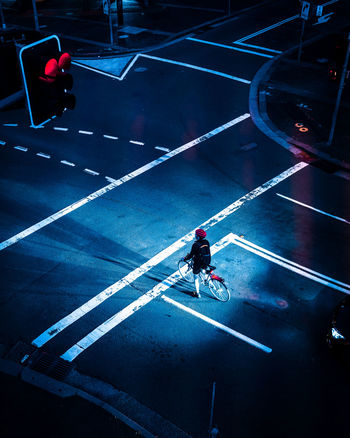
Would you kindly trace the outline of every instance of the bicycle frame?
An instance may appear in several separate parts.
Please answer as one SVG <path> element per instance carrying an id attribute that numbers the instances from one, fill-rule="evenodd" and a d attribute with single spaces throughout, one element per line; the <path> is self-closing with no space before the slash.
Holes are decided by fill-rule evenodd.
<path id="1" fill-rule="evenodd" d="M 210 269 L 208 273 L 206 270 L 205 274 L 201 272 L 199 273 L 201 274 L 205 276 L 207 277 L 204 279 L 209 280 L 207 279 L 216 280 L 222 282 L 224 282 L 224 279 L 221 277 L 217 275 L 212 273 L 215 268 L 214 269 Z"/>

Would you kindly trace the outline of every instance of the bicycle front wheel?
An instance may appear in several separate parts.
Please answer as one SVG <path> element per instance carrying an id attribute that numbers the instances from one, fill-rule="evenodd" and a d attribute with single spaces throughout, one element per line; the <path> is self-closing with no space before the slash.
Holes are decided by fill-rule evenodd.
<path id="1" fill-rule="evenodd" d="M 194 281 L 194 277 L 193 273 L 192 268 L 188 263 L 182 260 L 181 259 L 178 263 L 178 269 L 181 276 L 184 280 L 190 283 L 193 283 Z"/>
<path id="2" fill-rule="evenodd" d="M 210 279 L 208 285 L 210 290 L 215 297 L 216 298 L 221 301 L 226 302 L 230 299 L 230 293 L 228 289 L 224 283 L 219 281 L 219 280 L 214 279 Z"/>

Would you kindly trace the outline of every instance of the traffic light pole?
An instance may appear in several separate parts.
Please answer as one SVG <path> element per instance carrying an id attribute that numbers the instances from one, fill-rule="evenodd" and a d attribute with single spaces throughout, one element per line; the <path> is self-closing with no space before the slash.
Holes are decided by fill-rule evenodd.
<path id="1" fill-rule="evenodd" d="M 332 144 L 335 130 L 336 123 L 340 105 L 342 94 L 344 88 L 345 82 L 345 78 L 348 66 L 350 55 L 350 33 L 349 31 L 348 38 L 348 43 L 347 50 L 344 63 L 341 77 L 339 87 L 336 103 L 335 108 L 333 114 L 331 128 L 329 136 L 327 143 L 327 146 L 330 146 Z"/>
<path id="2" fill-rule="evenodd" d="M 35 30 L 38 31 L 40 30 L 39 26 L 37 10 L 36 5 L 36 0 L 32 0 L 33 10 L 35 26 Z"/>
<path id="3" fill-rule="evenodd" d="M 110 38 L 110 43 L 112 47 L 114 44 L 113 27 L 112 17 L 111 12 L 111 0 L 107 0 L 108 6 L 108 14 L 109 20 Z"/>

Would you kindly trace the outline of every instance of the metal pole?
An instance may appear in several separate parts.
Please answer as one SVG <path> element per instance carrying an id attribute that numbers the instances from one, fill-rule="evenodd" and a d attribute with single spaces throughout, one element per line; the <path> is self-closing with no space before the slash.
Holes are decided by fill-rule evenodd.
<path id="1" fill-rule="evenodd" d="M 32 0 L 33 10 L 35 26 L 35 30 L 38 31 L 40 30 L 39 26 L 37 10 L 36 5 L 36 0 Z"/>
<path id="2" fill-rule="evenodd" d="M 301 58 L 302 46 L 303 38 L 305 27 L 305 21 L 306 20 L 302 19 L 302 27 L 300 37 L 298 53 L 298 63 L 300 63 Z"/>
<path id="3" fill-rule="evenodd" d="M 209 424 L 209 438 L 211 437 L 212 426 L 213 424 L 213 413 L 214 409 L 215 393 L 216 382 L 213 382 L 212 398 L 211 403 L 210 421 Z"/>
<path id="4" fill-rule="evenodd" d="M 232 1 L 228 0 L 228 15 L 230 15 L 231 9 L 231 2 Z"/>
<path id="5" fill-rule="evenodd" d="M 330 146 L 332 143 L 334 135 L 337 118 L 338 113 L 340 105 L 342 93 L 344 88 L 345 82 L 345 78 L 348 66 L 350 54 L 350 33 L 349 31 L 348 38 L 348 45 L 344 63 L 343 68 L 342 75 L 340 81 L 338 93 L 335 107 L 332 119 L 332 123 L 330 132 L 329 137 L 327 142 L 327 146 Z"/>
<path id="6" fill-rule="evenodd" d="M 111 0 L 107 0 L 108 6 L 108 14 L 109 20 L 110 38 L 110 43 L 112 47 L 114 44 L 113 27 L 112 17 L 111 12 Z"/>
<path id="7" fill-rule="evenodd" d="M 2 5 L 2 1 L 0 1 L 0 13 L 1 17 L 2 29 L 6 29 L 6 25 L 3 12 Z"/>

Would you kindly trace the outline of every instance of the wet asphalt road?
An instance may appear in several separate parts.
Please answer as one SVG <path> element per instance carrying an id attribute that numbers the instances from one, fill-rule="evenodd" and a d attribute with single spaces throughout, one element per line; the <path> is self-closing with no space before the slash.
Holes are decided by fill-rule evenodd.
<path id="1" fill-rule="evenodd" d="M 155 147 L 174 150 L 248 113 L 249 84 L 239 80 L 251 81 L 272 50 L 284 50 L 298 42 L 299 20 L 295 19 L 247 39 L 245 43 L 271 49 L 248 53 L 188 39 L 148 54 L 159 59 L 140 57 L 121 82 L 74 65 L 76 110 L 52 121 L 42 129 L 30 129 L 22 109 L 1 114 L 1 139 L 8 143 L 0 148 L 1 243 L 110 183 L 107 177 L 117 180 L 131 173 L 132 178 L 1 251 L 0 336 L 2 343 L 13 344 L 20 340 L 30 343 L 58 321 L 247 194 L 296 165 L 302 161 L 258 131 L 249 117 L 137 175 L 132 172 L 168 153 Z M 115 385 L 196 438 L 207 434 L 212 384 L 217 383 L 214 418 L 224 437 L 289 437 L 324 436 L 345 431 L 349 379 L 348 364 L 332 356 L 324 341 L 334 305 L 349 291 L 349 224 L 338 219 L 350 219 L 348 199 L 349 182 L 308 164 L 248 201 L 206 230 L 212 244 L 232 233 L 246 239 L 246 245 L 228 244 L 212 258 L 231 291 L 231 301 L 220 304 L 204 290 L 200 301 L 190 296 L 192 288 L 181 281 L 163 292 L 167 297 L 272 349 L 270 354 L 157 297 L 132 314 L 73 359 L 80 371 Z M 42 348 L 60 356 L 100 325 L 138 299 L 176 271 L 177 260 L 189 250 L 190 244 L 183 241 L 183 247 L 155 260 L 152 268 L 50 339 Z M 193 37 L 225 46 L 295 15 L 295 9 L 267 7 Z M 331 217 L 291 201 L 295 200 L 333 216 Z"/>

